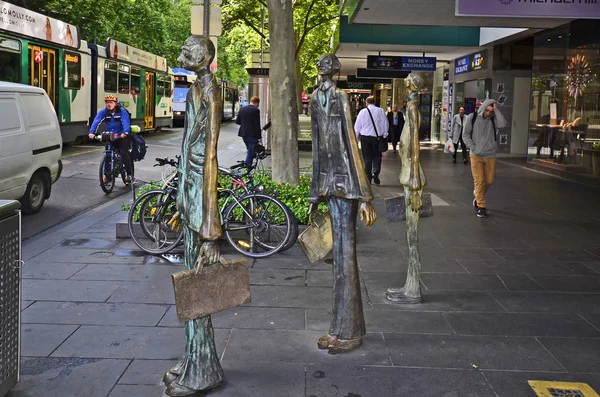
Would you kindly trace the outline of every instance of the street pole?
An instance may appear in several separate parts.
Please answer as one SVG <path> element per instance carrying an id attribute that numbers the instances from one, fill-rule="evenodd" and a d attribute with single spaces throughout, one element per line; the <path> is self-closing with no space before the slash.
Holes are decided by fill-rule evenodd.
<path id="1" fill-rule="evenodd" d="M 208 37 L 209 37 L 209 33 L 210 13 L 210 0 L 204 0 L 204 21 L 203 25 L 204 35 Z"/>

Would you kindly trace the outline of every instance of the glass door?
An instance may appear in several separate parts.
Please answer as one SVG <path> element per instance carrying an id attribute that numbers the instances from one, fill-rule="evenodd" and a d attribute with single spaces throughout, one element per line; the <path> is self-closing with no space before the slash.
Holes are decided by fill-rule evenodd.
<path id="1" fill-rule="evenodd" d="M 154 126 L 155 104 L 155 74 L 151 72 L 145 72 L 145 90 L 144 107 L 144 111 L 145 129 L 152 129 Z"/>
<path id="2" fill-rule="evenodd" d="M 44 89 L 48 95 L 55 108 L 57 107 L 57 98 L 56 94 L 57 78 L 57 50 L 46 48 L 33 45 L 28 45 L 29 67 L 29 84 L 33 86 L 39 87 Z"/>

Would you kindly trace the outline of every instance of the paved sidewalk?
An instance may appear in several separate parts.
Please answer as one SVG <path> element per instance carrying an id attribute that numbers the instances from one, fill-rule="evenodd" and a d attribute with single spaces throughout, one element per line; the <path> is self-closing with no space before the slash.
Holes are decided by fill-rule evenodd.
<path id="1" fill-rule="evenodd" d="M 403 284 L 407 263 L 404 223 L 387 223 L 382 199 L 402 192 L 398 182 L 399 161 L 392 152 L 385 153 L 381 186 L 374 186 L 379 220 L 371 230 L 360 225 L 358 250 L 368 335 L 362 348 L 346 355 L 332 356 L 316 348 L 316 339 L 327 331 L 331 311 L 331 266 L 321 263 L 311 266 L 297 246 L 285 253 L 251 263 L 252 304 L 213 315 L 217 345 L 221 352 L 227 382 L 208 396 L 296 397 L 364 397 L 429 396 L 516 397 L 535 396 L 526 380 L 583 381 L 600 393 L 600 223 L 599 190 L 499 162 L 496 182 L 489 193 L 490 219 L 478 219 L 471 208 L 472 188 L 469 166 L 451 164 L 451 158 L 435 151 L 423 150 L 422 161 L 429 183 L 425 191 L 435 195 L 434 217 L 422 219 L 420 233 L 424 303 L 406 306 L 385 303 L 385 288 Z M 24 243 L 25 264 L 23 285 L 22 380 L 9 396 L 162 397 L 161 376 L 184 349 L 184 331 L 175 318 L 170 274 L 183 268 L 181 264 L 141 254 L 129 240 L 115 240 L 115 223 L 125 218 L 118 199 Z M 232 250 L 224 245 L 225 256 L 233 256 Z"/>

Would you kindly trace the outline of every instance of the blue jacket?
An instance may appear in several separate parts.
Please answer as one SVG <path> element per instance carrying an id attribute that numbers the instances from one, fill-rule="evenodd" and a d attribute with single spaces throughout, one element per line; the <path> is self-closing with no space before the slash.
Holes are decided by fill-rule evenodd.
<path id="1" fill-rule="evenodd" d="M 106 124 L 106 130 L 107 132 L 123 134 L 123 132 L 127 134 L 130 132 L 130 121 L 129 114 L 119 106 L 115 109 L 115 113 L 111 114 L 106 108 L 100 110 L 96 116 L 90 128 L 90 132 L 95 134 L 98 127 L 100 123 L 105 122 Z"/>

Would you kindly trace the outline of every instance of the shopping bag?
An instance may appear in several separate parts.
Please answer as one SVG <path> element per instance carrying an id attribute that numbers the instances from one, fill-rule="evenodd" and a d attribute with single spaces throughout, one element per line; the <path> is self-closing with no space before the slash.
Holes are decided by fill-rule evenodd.
<path id="1" fill-rule="evenodd" d="M 444 153 L 449 154 L 454 154 L 455 151 L 454 144 L 451 138 L 449 138 L 446 143 L 444 149 Z"/>
<path id="2" fill-rule="evenodd" d="M 332 249 L 333 245 L 332 229 L 330 216 L 328 211 L 324 213 L 317 210 L 311 213 L 310 218 L 310 225 L 298 238 L 299 243 L 311 263 L 315 263 L 325 258 Z"/>
<path id="3" fill-rule="evenodd" d="M 182 271 L 172 274 L 172 278 L 175 296 L 176 311 L 179 322 L 183 322 L 196 319 L 226 310 L 239 305 L 250 302 L 250 294 L 248 265 L 246 259 L 236 259 L 223 266 L 219 265 L 205 266 L 201 272 L 197 273 L 195 269 Z"/>

